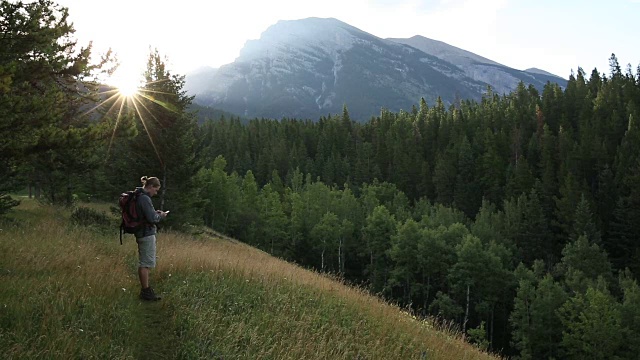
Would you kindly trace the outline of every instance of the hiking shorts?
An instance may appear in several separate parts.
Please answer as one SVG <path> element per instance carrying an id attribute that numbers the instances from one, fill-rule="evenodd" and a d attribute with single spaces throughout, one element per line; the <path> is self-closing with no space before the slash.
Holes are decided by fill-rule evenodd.
<path id="1" fill-rule="evenodd" d="M 139 267 L 142 268 L 142 267 L 153 268 L 156 266 L 156 236 L 154 235 L 144 237 L 140 238 L 135 238 L 138 245 L 139 259 Z"/>

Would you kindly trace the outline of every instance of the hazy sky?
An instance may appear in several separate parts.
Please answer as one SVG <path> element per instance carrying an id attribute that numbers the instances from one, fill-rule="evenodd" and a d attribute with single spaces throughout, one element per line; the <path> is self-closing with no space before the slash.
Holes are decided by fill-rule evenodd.
<path id="1" fill-rule="evenodd" d="M 320 1 L 282 0 L 260 1 L 240 0 L 222 1 L 180 0 L 112 0 L 108 1 L 58 0 L 59 4 L 68 7 L 78 40 L 83 44 L 93 39 L 95 50 L 101 50 L 110 47 L 119 54 L 124 69 L 134 67 L 143 69 L 150 45 L 167 57 L 172 73 L 185 74 L 201 66 L 218 67 L 233 61 L 247 40 L 259 38 L 262 32 L 279 20 L 290 20 L 311 17 L 333 17 L 381 38 L 421 35 L 464 49 L 516 69 L 536 67 L 566 78 L 580 66 L 589 74 L 596 67 L 600 72 L 609 73 L 608 58 L 614 52 L 624 70 L 629 62 L 635 70 L 640 63 L 640 20 L 640 0 L 438 0 L 428 1 L 382 0 L 328 0 Z"/>

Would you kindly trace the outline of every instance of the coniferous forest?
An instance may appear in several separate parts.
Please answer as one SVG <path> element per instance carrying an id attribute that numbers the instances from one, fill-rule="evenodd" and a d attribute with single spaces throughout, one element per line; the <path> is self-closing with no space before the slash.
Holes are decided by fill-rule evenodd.
<path id="1" fill-rule="evenodd" d="M 418 99 L 415 107 L 397 113 L 384 110 L 371 119 L 350 119 L 347 103 L 342 114 L 330 114 L 320 119 L 261 119 L 217 118 L 198 124 L 197 115 L 186 110 L 194 99 L 184 92 L 184 76 L 173 74 L 158 51 L 150 52 L 142 95 L 129 99 L 113 96 L 88 75 L 108 71 L 109 57 L 94 66 L 89 60 L 90 46 L 72 54 L 71 27 L 66 23 L 65 10 L 42 0 L 29 7 L 2 2 L 2 12 L 7 15 L 0 69 L 0 170 L 0 215 L 17 204 L 10 193 L 29 187 L 42 202 L 70 206 L 79 200 L 116 202 L 119 193 L 137 186 L 142 175 L 158 176 L 163 184 L 156 207 L 172 210 L 166 226 L 188 230 L 191 225 L 203 225 L 292 262 L 341 277 L 421 316 L 432 316 L 459 328 L 469 341 L 496 352 L 525 359 L 637 358 L 640 346 L 640 67 L 623 69 L 612 54 L 608 73 L 578 71 L 570 76 L 566 89 L 550 82 L 540 91 L 522 84 L 511 94 L 496 94 L 489 88 L 481 102 L 462 100 L 452 105 Z M 48 20 L 51 31 L 40 29 Z"/>

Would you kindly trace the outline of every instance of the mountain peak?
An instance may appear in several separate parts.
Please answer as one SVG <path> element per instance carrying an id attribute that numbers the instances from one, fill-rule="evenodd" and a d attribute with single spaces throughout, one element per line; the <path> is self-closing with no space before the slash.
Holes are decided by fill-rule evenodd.
<path id="1" fill-rule="evenodd" d="M 316 119 L 327 114 L 341 113 L 343 104 L 347 104 L 352 119 L 364 120 L 377 113 L 383 108 L 394 111 L 411 109 L 422 97 L 430 104 L 441 98 L 447 105 L 458 99 L 480 99 L 489 84 L 497 92 L 508 92 L 514 89 L 520 81 L 542 87 L 549 76 L 514 70 L 472 53 L 422 36 L 415 36 L 410 39 L 382 39 L 336 19 L 312 17 L 298 20 L 282 20 L 266 29 L 258 39 L 247 41 L 239 56 L 233 63 L 222 66 L 212 76 L 207 89 L 196 94 L 199 104 L 217 108 L 249 118 L 255 117 Z"/>
<path id="2" fill-rule="evenodd" d="M 247 41 L 239 56 L 237 61 L 251 61 L 257 57 L 264 56 L 265 52 L 276 53 L 296 48 L 313 52 L 319 48 L 324 48 L 333 51 L 346 50 L 352 46 L 354 37 L 361 37 L 365 35 L 373 36 L 335 18 L 325 18 L 311 17 L 298 20 L 281 20 L 264 31 L 259 39 Z"/>

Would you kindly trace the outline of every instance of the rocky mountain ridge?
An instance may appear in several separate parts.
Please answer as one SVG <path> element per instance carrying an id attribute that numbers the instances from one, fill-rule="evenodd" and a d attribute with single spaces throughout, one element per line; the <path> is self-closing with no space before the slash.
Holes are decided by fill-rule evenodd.
<path id="1" fill-rule="evenodd" d="M 365 121 L 385 108 L 392 111 L 409 110 L 423 97 L 431 105 L 440 96 L 447 105 L 458 99 L 472 99 L 479 100 L 489 85 L 497 92 L 508 92 L 514 89 L 520 81 L 542 88 L 547 81 L 563 82 L 561 78 L 540 73 L 515 70 L 464 50 L 419 36 L 408 39 L 382 39 L 333 18 L 309 18 L 300 20 L 280 21 L 266 30 L 259 39 L 247 41 L 236 61 L 214 70 L 202 70 L 187 77 L 186 89 L 195 96 L 198 104 L 217 108 L 249 118 L 260 117 L 279 119 L 284 117 L 316 120 L 320 117 L 341 112 L 346 103 L 353 120 Z"/>

